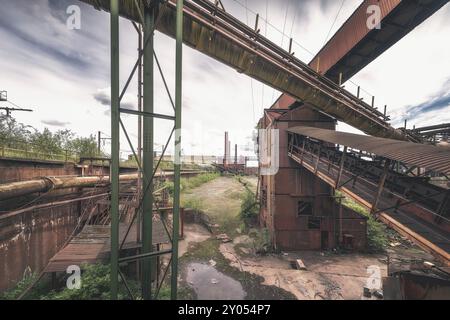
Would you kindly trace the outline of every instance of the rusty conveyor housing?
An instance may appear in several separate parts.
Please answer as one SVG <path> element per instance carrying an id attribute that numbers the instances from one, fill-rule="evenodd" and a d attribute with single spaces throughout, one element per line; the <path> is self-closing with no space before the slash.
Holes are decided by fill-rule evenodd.
<path id="1" fill-rule="evenodd" d="M 314 107 L 371 135 L 401 140 L 407 140 L 404 134 L 387 123 L 383 114 L 371 107 L 330 80 L 316 72 L 307 65 L 274 43 L 262 36 L 254 30 L 210 2 L 205 0 L 186 0 L 184 7 L 184 36 L 183 40 L 185 44 L 245 74 L 278 90 L 289 94 L 297 99 Z M 174 38 L 175 30 L 175 18 L 176 0 L 168 0 L 157 6 L 156 30 Z M 126 0 L 121 2 L 120 15 L 135 22 L 140 22 L 140 11 L 135 5 L 136 1 Z M 79 0 L 93 6 L 98 9 L 109 11 L 110 0 Z M 143 1 L 136 2 L 143 6 Z"/>
<path id="2" fill-rule="evenodd" d="M 336 83 L 344 83 L 396 43 L 449 2 L 449 0 L 363 0 L 359 6 L 309 63 L 312 68 L 319 66 L 319 72 Z M 381 10 L 381 29 L 368 29 L 367 24 L 368 12 L 373 5 L 379 6 Z M 283 93 L 282 98 L 277 100 L 281 102 L 280 108 L 286 108 L 295 103 L 295 99 Z M 279 106 L 275 103 L 274 107 Z"/>
<path id="3" fill-rule="evenodd" d="M 429 168 L 441 172 L 448 172 L 448 161 L 442 161 L 450 158 L 450 151 L 435 146 L 417 145 L 424 148 L 409 149 L 412 143 L 357 135 L 318 128 L 302 127 L 288 128 L 288 155 L 294 161 L 334 188 L 339 189 L 369 209 L 377 217 L 391 227 L 404 234 L 448 265 L 450 265 L 450 197 L 449 190 L 428 183 L 426 177 L 412 175 L 407 172 L 393 170 L 395 161 L 404 161 L 419 168 L 423 162 L 428 163 Z M 343 152 L 336 145 L 345 146 Z"/>

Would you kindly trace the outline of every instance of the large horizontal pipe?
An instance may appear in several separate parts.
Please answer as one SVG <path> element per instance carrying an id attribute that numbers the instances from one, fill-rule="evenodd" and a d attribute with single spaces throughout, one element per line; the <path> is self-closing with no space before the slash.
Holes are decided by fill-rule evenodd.
<path id="1" fill-rule="evenodd" d="M 0 200 L 4 200 L 39 192 L 46 192 L 51 190 L 73 188 L 80 188 L 93 187 L 101 185 L 109 185 L 109 176 L 89 176 L 87 177 L 45 177 L 33 180 L 24 181 L 2 184 L 0 186 Z M 123 182 L 137 180 L 138 176 L 137 174 L 132 174 L 120 175 L 120 181 Z"/>
<path id="2" fill-rule="evenodd" d="M 3 184 L 0 184 L 0 201 L 14 198 L 38 192 L 46 192 L 52 190 L 74 188 L 86 188 L 100 186 L 105 186 L 109 184 L 109 176 L 88 176 L 84 177 L 45 177 L 37 179 Z M 135 173 L 133 174 L 124 174 L 119 176 L 120 182 L 128 182 L 137 180 L 139 174 Z M 182 171 L 181 175 L 194 175 L 202 173 L 204 171 Z M 173 176 L 173 172 L 165 172 L 161 173 L 157 173 L 155 177 L 169 177 Z"/>

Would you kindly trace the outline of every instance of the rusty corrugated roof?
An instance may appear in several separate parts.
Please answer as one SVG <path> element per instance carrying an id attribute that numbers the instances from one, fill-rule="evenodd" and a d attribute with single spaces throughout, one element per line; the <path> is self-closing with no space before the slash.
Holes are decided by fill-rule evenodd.
<path id="1" fill-rule="evenodd" d="M 311 127 L 298 126 L 287 129 L 290 132 L 295 133 L 331 143 L 347 146 L 355 149 L 373 153 L 377 155 L 409 164 L 450 175 L 450 149 L 422 144 L 377 137 L 361 135 Z"/>

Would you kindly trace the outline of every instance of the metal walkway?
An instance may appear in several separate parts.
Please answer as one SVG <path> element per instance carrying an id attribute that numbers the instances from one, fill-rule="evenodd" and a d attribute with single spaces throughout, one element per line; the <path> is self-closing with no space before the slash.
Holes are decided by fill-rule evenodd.
<path id="1" fill-rule="evenodd" d="M 110 250 L 110 225 L 86 225 L 79 234 L 72 238 L 70 242 L 55 255 L 49 262 L 43 273 L 62 272 L 66 272 L 68 266 L 72 265 L 76 265 L 80 267 L 84 264 L 92 264 L 104 262 L 109 260 Z M 169 239 L 163 227 L 162 222 L 158 220 L 153 222 L 153 230 L 152 234 L 153 240 L 152 244 L 162 244 L 169 243 Z M 131 249 L 137 249 L 141 247 L 141 243 L 136 241 L 137 237 L 137 231 L 136 224 L 133 224 L 127 237 L 123 247 L 124 250 Z M 128 227 L 125 223 L 121 223 L 119 227 L 119 237 L 121 243 L 124 239 Z"/>
<path id="2" fill-rule="evenodd" d="M 319 144 L 317 138 L 313 138 L 309 143 L 308 137 L 302 136 L 298 131 L 303 132 L 298 128 L 291 128 L 288 150 L 288 156 L 293 160 L 334 188 L 339 189 L 366 207 L 383 222 L 399 232 L 407 236 L 424 249 L 432 253 L 443 262 L 450 267 L 450 224 L 447 215 L 448 209 L 446 205 L 449 191 L 445 189 L 440 192 L 426 196 L 417 197 L 412 200 L 397 188 L 391 180 L 387 179 L 387 174 L 380 176 L 379 172 L 383 172 L 383 168 L 377 161 L 366 161 L 373 164 L 373 168 L 361 164 L 361 169 L 354 164 L 363 161 L 349 153 L 343 156 L 344 152 L 336 151 L 336 147 L 332 146 L 327 142 Z M 430 185 L 430 190 L 439 190 L 439 188 Z M 442 212 L 442 216 L 437 215 L 435 211 Z M 320 131 L 331 131 L 322 129 L 312 128 Z M 345 146 L 345 141 L 339 144 Z M 380 168 L 377 172 L 375 166 Z"/>

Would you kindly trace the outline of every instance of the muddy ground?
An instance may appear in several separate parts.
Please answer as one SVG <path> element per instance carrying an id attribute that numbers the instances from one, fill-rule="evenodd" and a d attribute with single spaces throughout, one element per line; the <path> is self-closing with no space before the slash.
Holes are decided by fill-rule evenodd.
<path id="1" fill-rule="evenodd" d="M 380 277 L 387 276 L 386 256 L 377 254 L 341 254 L 329 252 L 317 252 L 273 253 L 264 255 L 256 254 L 255 242 L 257 242 L 259 230 L 245 228 L 239 216 L 242 197 L 245 191 L 243 184 L 233 177 L 220 177 L 182 195 L 185 203 L 194 203 L 219 226 L 214 236 L 205 228 L 196 224 L 185 224 L 185 237 L 180 243 L 180 285 L 187 293 L 184 298 L 197 299 L 363 299 L 363 287 L 367 285 L 374 270 Z M 306 266 L 306 270 L 293 269 L 292 262 L 300 258 Z M 225 244 L 216 238 L 216 234 L 225 233 L 233 240 Z M 256 187 L 257 178 L 244 178 L 252 188 Z"/>

